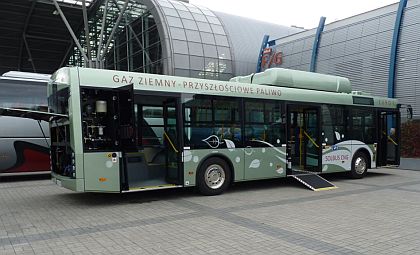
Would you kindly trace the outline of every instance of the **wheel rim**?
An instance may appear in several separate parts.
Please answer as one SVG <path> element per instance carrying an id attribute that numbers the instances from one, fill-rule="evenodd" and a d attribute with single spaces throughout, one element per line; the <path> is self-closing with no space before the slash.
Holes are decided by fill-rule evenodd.
<path id="1" fill-rule="evenodd" d="M 205 172 L 205 181 L 207 186 L 212 189 L 217 189 L 221 187 L 224 183 L 226 178 L 225 174 L 225 170 L 220 165 L 216 164 L 213 164 L 208 167 L 207 168 Z"/>
<path id="2" fill-rule="evenodd" d="M 355 161 L 355 169 L 356 173 L 361 174 L 363 174 L 365 172 L 367 164 L 366 165 L 366 160 L 362 157 L 358 157 Z"/>

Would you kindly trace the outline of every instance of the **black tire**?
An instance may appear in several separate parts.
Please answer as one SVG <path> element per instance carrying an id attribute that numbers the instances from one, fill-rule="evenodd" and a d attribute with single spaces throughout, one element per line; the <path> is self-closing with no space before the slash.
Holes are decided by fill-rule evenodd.
<path id="1" fill-rule="evenodd" d="M 349 174 L 351 178 L 355 179 L 359 179 L 364 177 L 366 175 L 368 168 L 369 164 L 368 161 L 368 157 L 365 153 L 361 152 L 357 152 L 354 156 L 352 160 L 352 166 L 351 170 Z"/>
<path id="2" fill-rule="evenodd" d="M 197 173 L 197 186 L 200 193 L 207 196 L 218 195 L 222 193 L 229 187 L 231 180 L 231 170 L 226 161 L 217 157 L 213 157 L 215 158 L 210 158 L 205 161 L 201 166 Z"/>

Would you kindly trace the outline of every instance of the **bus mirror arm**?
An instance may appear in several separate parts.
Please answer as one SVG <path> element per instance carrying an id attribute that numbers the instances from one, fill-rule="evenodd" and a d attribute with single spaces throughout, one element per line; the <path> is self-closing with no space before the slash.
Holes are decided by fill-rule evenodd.
<path id="1" fill-rule="evenodd" d="M 46 143 L 49 148 L 50 146 L 50 145 L 43 129 L 41 125 L 41 120 L 37 120 L 37 122 L 42 133 Z"/>
<path id="2" fill-rule="evenodd" d="M 51 122 L 53 118 L 65 118 L 69 119 L 69 116 L 65 114 L 49 113 L 50 112 L 37 111 L 25 109 L 14 108 L 0 107 L 0 116 L 4 116 L 17 117 L 31 119 L 37 120 L 41 120 Z"/>
<path id="3" fill-rule="evenodd" d="M 69 119 L 69 116 L 68 115 L 64 115 L 59 114 L 55 115 L 51 117 L 50 116 L 49 122 L 57 121 L 59 119 L 64 118 Z"/>

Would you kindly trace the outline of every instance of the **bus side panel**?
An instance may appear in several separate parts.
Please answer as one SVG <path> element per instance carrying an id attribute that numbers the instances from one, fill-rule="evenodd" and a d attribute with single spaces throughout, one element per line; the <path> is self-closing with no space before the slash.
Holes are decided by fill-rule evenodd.
<path id="1" fill-rule="evenodd" d="M 244 148 L 245 160 L 245 179 L 247 180 L 264 179 L 269 178 L 286 177 L 286 147 L 276 147 L 272 146 L 274 147 Z"/>
<path id="2" fill-rule="evenodd" d="M 50 171 L 49 151 L 44 138 L 0 138 L 0 173 L 25 173 Z"/>
<path id="3" fill-rule="evenodd" d="M 115 152 L 99 152 L 97 153 L 85 153 L 84 155 L 85 191 L 90 192 L 120 192 L 120 162 L 119 153 Z M 112 157 L 113 153 L 117 155 L 116 157 Z"/>
<path id="4" fill-rule="evenodd" d="M 22 173 L 27 172 L 50 171 L 49 155 L 49 149 L 46 140 L 47 138 L 49 144 L 49 137 L 48 122 L 40 122 L 46 137 L 45 139 L 37 122 L 37 121 L 29 119 L 2 116 L 0 119 L 0 173 Z"/>
<path id="5" fill-rule="evenodd" d="M 374 144 L 367 145 L 360 141 L 354 140 L 349 140 L 329 147 L 323 150 L 323 163 L 322 172 L 325 173 L 347 171 L 351 171 L 351 164 L 355 153 L 360 149 L 364 149 L 368 151 L 371 162 L 371 168 L 376 168 L 376 145 Z"/>
<path id="6" fill-rule="evenodd" d="M 234 181 L 239 181 L 244 180 L 244 154 L 243 149 L 236 148 L 234 149 L 208 149 L 190 150 L 186 150 L 183 152 L 184 172 L 184 186 L 196 186 L 196 174 L 201 163 L 206 159 L 213 156 L 218 156 L 224 157 L 228 159 L 232 165 L 234 169 Z"/>
<path id="7" fill-rule="evenodd" d="M 351 170 L 351 163 L 353 154 L 352 145 L 352 141 L 343 141 L 345 142 L 338 143 L 331 146 L 327 146 L 323 149 L 322 154 L 323 154 L 322 159 L 322 173 L 327 173 L 349 171 Z"/>
<path id="8" fill-rule="evenodd" d="M 356 152 L 362 149 L 368 151 L 368 154 L 371 165 L 372 168 L 376 167 L 376 149 L 374 144 L 366 144 L 360 141 L 354 140 L 352 140 L 353 157 Z"/>

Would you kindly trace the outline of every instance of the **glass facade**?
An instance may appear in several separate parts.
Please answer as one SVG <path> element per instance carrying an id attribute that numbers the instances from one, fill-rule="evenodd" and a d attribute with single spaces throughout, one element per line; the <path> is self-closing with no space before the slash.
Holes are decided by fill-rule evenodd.
<path id="1" fill-rule="evenodd" d="M 107 7 L 104 0 L 98 7 L 96 11 L 90 16 L 88 21 L 89 25 L 89 39 L 91 51 L 91 59 L 98 59 L 98 48 L 100 44 L 102 24 L 103 16 L 106 8 L 106 16 L 103 36 L 102 39 L 102 47 L 100 54 L 104 53 L 104 47 L 110 36 L 114 25 L 123 6 L 125 1 L 121 0 L 109 0 Z M 130 0 L 125 12 L 114 37 L 114 39 L 119 39 L 119 33 L 124 30 L 129 29 L 129 24 L 137 19 L 144 14 L 147 10 L 146 6 L 143 5 L 134 0 Z M 68 61 L 68 65 L 73 66 L 87 66 L 80 52 L 75 45 Z M 79 42 L 87 53 L 87 43 L 84 31 L 81 30 L 79 38 Z M 105 54 L 106 59 L 109 53 L 113 51 L 114 43 L 116 41 L 112 41 L 106 51 L 108 54 Z"/>
<path id="2" fill-rule="evenodd" d="M 173 0 L 145 0 L 141 3 L 131 0 L 128 10 L 122 20 L 111 44 L 105 54 L 104 68 L 108 69 L 139 72 L 162 74 L 199 78 L 221 80 L 229 80 L 233 76 L 233 67 L 232 54 L 227 34 L 221 22 L 214 13 L 204 7 L 197 7 L 188 3 Z M 105 5 L 103 4 L 90 19 L 92 59 L 97 58 L 98 47 L 100 38 L 101 24 Z M 107 41 L 111 33 L 112 27 L 122 7 L 122 2 L 109 1 L 106 26 L 103 44 Z M 75 48 L 69 60 L 69 65 L 86 66 L 80 52 Z M 82 32 L 79 40 L 86 47 L 86 41 Z"/>
<path id="3" fill-rule="evenodd" d="M 153 16 L 150 12 L 145 12 L 144 14 L 122 29 L 116 36 L 114 47 L 110 50 L 106 56 L 105 67 L 107 69 L 148 73 L 155 73 L 159 74 L 163 73 L 163 69 L 162 48 L 156 22 Z"/>
<path id="4" fill-rule="evenodd" d="M 227 35 L 220 21 L 213 12 L 205 8 L 195 6 L 184 2 L 165 0 L 158 0 L 160 8 L 165 15 L 166 22 L 169 28 L 169 36 L 172 40 L 173 54 L 174 75 L 210 79 L 227 80 L 233 77 L 232 70 L 232 56 L 228 41 Z"/>

